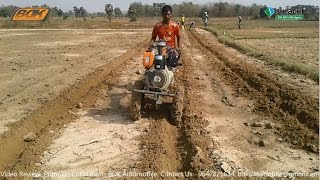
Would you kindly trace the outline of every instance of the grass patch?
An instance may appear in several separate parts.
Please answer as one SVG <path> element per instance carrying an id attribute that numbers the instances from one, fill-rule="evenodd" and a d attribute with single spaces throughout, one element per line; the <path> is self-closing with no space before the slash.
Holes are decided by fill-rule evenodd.
<path id="1" fill-rule="evenodd" d="M 319 27 L 319 21 L 280 21 L 273 19 L 267 20 L 263 19 L 255 20 L 250 19 L 250 20 L 243 18 L 242 25 L 241 23 L 241 28 L 244 29 L 271 28 L 275 29 L 292 28 L 302 28 L 300 27 L 307 28 L 315 28 Z M 215 19 L 213 18 L 212 20 L 210 19 L 209 23 L 216 27 L 226 29 L 237 29 L 237 19 L 235 18 L 219 18 Z"/>
<path id="2" fill-rule="evenodd" d="M 316 82 L 319 82 L 319 72 L 317 68 L 313 68 L 304 64 L 300 63 L 292 62 L 293 61 L 277 60 L 273 60 L 271 64 L 282 67 L 283 70 L 290 72 L 292 72 L 304 75 L 308 77 Z"/>
<path id="3" fill-rule="evenodd" d="M 264 55 L 250 48 L 245 46 L 241 46 L 241 45 L 235 42 L 235 40 L 227 36 L 224 36 L 222 31 L 216 30 L 212 28 L 203 28 L 206 30 L 210 32 L 216 36 L 218 37 L 219 42 L 224 44 L 228 46 L 236 49 L 242 53 L 255 57 L 260 57 Z"/>
<path id="4" fill-rule="evenodd" d="M 270 49 L 269 52 L 265 50 L 262 50 L 258 48 L 252 48 L 252 46 L 246 45 L 241 44 L 231 37 L 223 34 L 224 30 L 220 27 L 214 27 L 210 26 L 209 28 L 203 28 L 218 37 L 219 42 L 236 49 L 242 53 L 250 56 L 264 61 L 272 65 L 276 66 L 281 67 L 282 70 L 299 74 L 304 75 L 318 83 L 319 83 L 319 72 L 318 65 L 311 65 L 296 61 L 289 55 L 292 53 L 285 49 L 281 51 L 278 49 Z M 273 52 L 279 50 L 280 55 L 286 50 L 288 54 L 285 54 L 284 57 L 275 56 Z M 305 53 L 306 54 L 311 53 L 307 50 L 303 50 L 301 53 Z M 319 52 L 311 52 L 312 53 L 316 53 L 317 57 Z M 318 62 L 319 58 L 316 57 Z"/>

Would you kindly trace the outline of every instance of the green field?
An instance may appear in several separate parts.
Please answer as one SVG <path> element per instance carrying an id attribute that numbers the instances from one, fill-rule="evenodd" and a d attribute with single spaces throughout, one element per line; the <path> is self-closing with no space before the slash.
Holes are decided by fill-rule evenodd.
<path id="1" fill-rule="evenodd" d="M 241 30 L 238 30 L 236 20 L 224 18 L 225 19 L 212 19 L 210 25 L 207 29 L 217 36 L 220 42 L 237 49 L 241 52 L 265 61 L 270 64 L 281 67 L 285 71 L 297 73 L 304 75 L 318 82 L 319 80 L 319 71 L 318 67 L 319 55 L 319 22 L 315 21 L 287 21 L 265 20 L 244 20 L 241 26 Z"/>

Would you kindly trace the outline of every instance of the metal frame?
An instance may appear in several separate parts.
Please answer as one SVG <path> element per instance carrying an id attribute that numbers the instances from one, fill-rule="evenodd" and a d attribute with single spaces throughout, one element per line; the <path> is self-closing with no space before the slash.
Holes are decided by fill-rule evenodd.
<path id="1" fill-rule="evenodd" d="M 139 90 L 135 89 L 132 91 L 137 92 L 147 94 L 159 95 L 164 96 L 176 97 L 176 95 L 174 94 L 167 93 L 163 92 L 159 92 L 146 90 Z"/>

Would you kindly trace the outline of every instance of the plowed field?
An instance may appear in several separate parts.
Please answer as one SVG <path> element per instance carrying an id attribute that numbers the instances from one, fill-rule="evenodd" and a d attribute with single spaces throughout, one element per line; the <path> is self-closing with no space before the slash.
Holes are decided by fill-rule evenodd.
<path id="1" fill-rule="evenodd" d="M 296 172 L 302 176 L 319 174 L 319 113 L 318 84 L 301 76 L 289 74 L 265 65 L 258 60 L 248 57 L 233 49 L 219 43 L 215 36 L 204 30 L 183 31 L 182 63 L 175 75 L 175 88 L 179 98 L 171 104 L 165 100 L 158 110 L 149 110 L 134 122 L 129 115 L 130 102 L 134 84 L 142 78 L 144 70 L 141 62 L 143 53 L 146 48 L 151 29 L 102 29 L 98 30 L 72 29 L 67 30 L 44 29 L 40 30 L 0 30 L 0 37 L 0 111 L 1 115 L 0 120 L 0 170 L 2 178 L 30 178 L 34 177 L 50 179 L 102 179 L 115 178 L 136 179 L 153 177 L 157 179 L 195 179 L 199 178 L 210 179 L 225 176 L 241 178 L 255 174 L 259 176 L 269 173 L 276 173 L 280 176 L 293 176 Z"/>

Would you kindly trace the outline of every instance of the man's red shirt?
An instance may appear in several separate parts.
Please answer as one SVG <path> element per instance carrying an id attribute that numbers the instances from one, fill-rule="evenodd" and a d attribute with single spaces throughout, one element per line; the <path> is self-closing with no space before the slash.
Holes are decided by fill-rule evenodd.
<path id="1" fill-rule="evenodd" d="M 177 23 L 173 22 L 174 21 L 169 21 L 169 24 L 164 25 L 162 21 L 161 21 L 154 26 L 152 34 L 152 37 L 157 37 L 158 35 L 159 39 L 161 39 L 165 41 L 166 41 L 167 45 L 168 45 L 172 48 L 176 48 L 175 41 L 175 37 L 180 37 L 180 29 Z"/>

